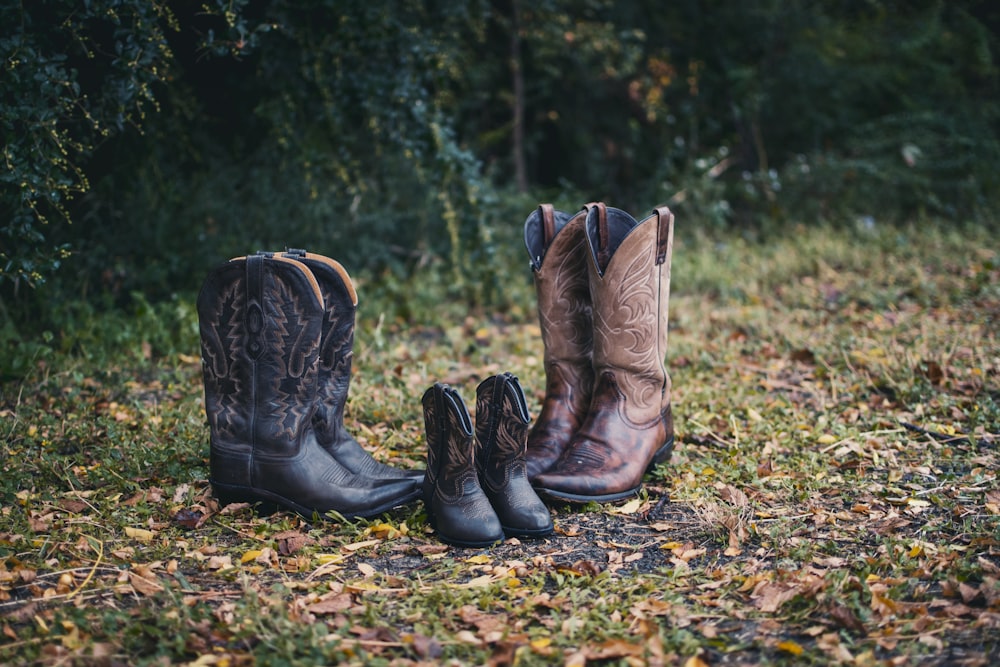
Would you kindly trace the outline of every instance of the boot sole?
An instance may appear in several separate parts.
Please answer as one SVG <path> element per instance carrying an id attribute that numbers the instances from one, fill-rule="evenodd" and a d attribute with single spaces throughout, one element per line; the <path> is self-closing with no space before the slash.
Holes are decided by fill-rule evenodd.
<path id="1" fill-rule="evenodd" d="M 641 481 L 638 485 L 625 491 L 608 494 L 592 495 L 575 494 L 567 492 L 539 487 L 535 487 L 538 493 L 554 500 L 565 502 L 583 504 L 591 502 L 602 503 L 612 503 L 632 498 L 638 494 L 642 486 Z M 674 444 L 674 440 L 672 436 L 655 454 L 644 472 L 644 475 L 650 473 L 656 465 L 666 462 L 671 458 Z"/>
<path id="2" fill-rule="evenodd" d="M 243 486 L 211 482 L 214 494 L 222 505 L 244 502 L 256 505 L 261 514 L 268 515 L 282 508 L 296 513 L 309 520 L 317 516 L 322 519 L 328 519 L 323 512 L 312 508 L 308 508 L 284 497 L 266 490 Z M 392 502 L 362 512 L 348 513 L 337 511 L 344 519 L 365 518 L 371 518 L 395 508 L 412 502 L 421 496 L 421 491 L 417 490 Z"/>
<path id="3" fill-rule="evenodd" d="M 504 533 L 506 537 L 516 537 L 539 538 L 548 536 L 554 532 L 554 526 L 550 526 L 546 528 L 538 529 L 519 529 L 507 526 L 502 526 Z"/>

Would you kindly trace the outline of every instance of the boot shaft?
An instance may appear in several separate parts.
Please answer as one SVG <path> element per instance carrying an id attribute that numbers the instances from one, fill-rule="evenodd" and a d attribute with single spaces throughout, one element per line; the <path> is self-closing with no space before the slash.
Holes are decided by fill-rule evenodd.
<path id="1" fill-rule="evenodd" d="M 673 214 L 664 206 L 640 222 L 624 211 L 598 204 L 587 213 L 586 228 L 589 284 L 593 305 L 594 337 L 593 365 L 597 379 L 610 372 L 621 391 L 630 398 L 627 403 L 628 418 L 639 424 L 652 419 L 670 404 L 670 379 L 665 364 L 668 339 L 668 312 L 673 233 Z"/>
<path id="2" fill-rule="evenodd" d="M 476 420 L 476 463 L 481 479 L 485 478 L 495 487 L 505 484 L 514 476 L 525 474 L 526 437 L 531 422 L 523 392 L 516 377 L 507 372 L 485 379 L 477 389 Z"/>
<path id="3" fill-rule="evenodd" d="M 318 388 L 314 426 L 321 442 L 334 442 L 350 437 L 344 426 L 344 412 L 349 391 L 352 370 L 354 337 L 358 299 L 354 284 L 346 270 L 340 263 L 328 257 L 298 249 L 291 249 L 284 255 L 302 263 L 313 273 L 319 286 L 325 308 L 323 321 L 318 369 Z"/>
<path id="4" fill-rule="evenodd" d="M 424 483 L 425 497 L 428 498 L 436 493 L 446 499 L 454 500 L 471 493 L 480 493 L 475 464 L 474 434 L 471 417 L 459 393 L 448 385 L 437 383 L 425 392 L 422 403 L 427 441 L 427 466 Z"/>
<path id="5" fill-rule="evenodd" d="M 251 451 L 257 448 L 273 453 L 298 447 L 304 427 L 310 423 L 314 410 L 323 306 L 319 288 L 312 274 L 300 263 L 289 258 L 254 256 L 232 260 L 210 272 L 199 295 L 198 302 L 206 407 L 214 446 Z"/>
<path id="6" fill-rule="evenodd" d="M 574 375 L 589 366 L 592 347 L 591 301 L 587 273 L 585 222 L 590 203 L 574 216 L 554 209 L 551 205 L 543 204 L 525 221 L 525 243 L 530 256 L 538 303 L 539 321 L 543 340 L 546 369 L 555 364 L 562 366 Z"/>

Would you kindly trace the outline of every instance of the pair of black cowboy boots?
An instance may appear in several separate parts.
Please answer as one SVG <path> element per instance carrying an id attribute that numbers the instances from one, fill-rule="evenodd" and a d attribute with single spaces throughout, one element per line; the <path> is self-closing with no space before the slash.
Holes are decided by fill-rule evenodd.
<path id="1" fill-rule="evenodd" d="M 210 482 L 221 503 L 248 502 L 292 510 L 306 517 L 336 512 L 347 518 L 370 517 L 421 498 L 423 471 L 397 469 L 376 461 L 346 430 L 343 417 L 350 381 L 357 295 L 350 277 L 338 261 L 302 250 L 283 253 L 263 253 L 234 259 L 210 271 L 198 299 L 206 409 L 211 431 Z"/>
<path id="2" fill-rule="evenodd" d="M 431 523 L 442 541 L 461 546 L 484 547 L 513 536 L 542 537 L 554 531 L 551 515 L 532 488 L 526 474 L 526 440 L 530 421 L 523 391 L 516 377 L 508 372 L 486 378 L 477 388 L 475 429 L 461 394 L 447 384 L 436 383 L 423 394 L 422 401 L 428 447 L 426 472 L 423 484 L 424 498 Z"/>

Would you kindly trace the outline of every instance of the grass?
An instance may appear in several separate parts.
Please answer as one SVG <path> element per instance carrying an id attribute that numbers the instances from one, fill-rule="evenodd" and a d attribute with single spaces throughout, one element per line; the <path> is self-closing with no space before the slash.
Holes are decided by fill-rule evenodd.
<path id="1" fill-rule="evenodd" d="M 701 237 L 679 228 L 674 258 L 670 353 L 679 444 L 673 459 L 648 476 L 642 496 L 619 506 L 553 507 L 558 532 L 549 540 L 506 543 L 490 550 L 449 548 L 436 540 L 420 503 L 371 521 L 310 523 L 290 514 L 259 516 L 244 506 L 217 507 L 206 482 L 209 455 L 190 305 L 171 304 L 190 333 L 190 350 L 161 357 L 139 338 L 99 354 L 44 354 L 27 377 L 0 388 L 0 664 L 563 664 L 658 665 L 777 664 L 992 664 L 1000 659 L 1000 339 L 1000 258 L 989 229 L 927 226 L 917 229 L 794 229 L 765 243 Z M 362 300 L 348 417 L 351 430 L 380 459 L 402 466 L 422 466 L 424 441 L 419 396 L 436 379 L 458 386 L 470 403 L 478 380 L 505 369 L 519 375 L 536 414 L 544 384 L 541 346 L 526 263 L 518 259 L 511 270 L 508 306 L 493 314 L 451 300 L 433 266 L 415 281 L 403 307 L 400 288 L 372 278 L 357 281 Z"/>

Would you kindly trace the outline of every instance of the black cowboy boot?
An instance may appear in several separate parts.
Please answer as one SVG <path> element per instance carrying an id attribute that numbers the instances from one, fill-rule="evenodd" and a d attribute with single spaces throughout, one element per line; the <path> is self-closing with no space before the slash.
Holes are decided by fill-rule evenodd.
<path id="1" fill-rule="evenodd" d="M 288 258 L 257 255 L 231 260 L 210 272 L 198 297 L 206 412 L 210 427 L 210 481 L 220 502 L 260 502 L 293 510 L 307 518 L 333 510 L 347 517 L 370 517 L 395 507 L 413 484 L 408 480 L 378 482 L 361 478 L 343 467 L 318 444 L 312 422 L 316 407 L 319 350 L 324 310 L 321 292 L 312 273 L 303 264 Z"/>
<path id="2" fill-rule="evenodd" d="M 348 273 L 340 263 L 328 257 L 298 249 L 290 249 L 285 255 L 303 263 L 312 271 L 319 285 L 325 305 L 320 351 L 317 408 L 313 423 L 319 443 L 343 466 L 361 477 L 376 480 L 393 480 L 406 479 L 412 481 L 412 487 L 399 501 L 403 504 L 419 498 L 424 474 L 422 470 L 407 470 L 393 467 L 375 460 L 346 429 L 344 415 L 351 377 L 355 323 L 358 299 L 354 285 Z"/>
<path id="3" fill-rule="evenodd" d="M 425 500 L 431 522 L 441 540 L 458 546 L 479 547 L 489 546 L 504 539 L 504 532 L 500 522 L 479 484 L 475 463 L 475 444 L 471 418 L 460 395 L 448 385 L 436 383 L 423 394 L 422 402 L 428 447 L 426 476 L 423 486 Z"/>
<path id="4" fill-rule="evenodd" d="M 527 434 L 530 421 L 523 391 L 517 378 L 508 372 L 485 379 L 477 388 L 476 433 L 478 445 L 475 458 L 480 484 L 500 520 L 506 536 L 542 537 L 553 532 L 553 522 L 548 510 L 531 487 L 526 471 Z"/>

